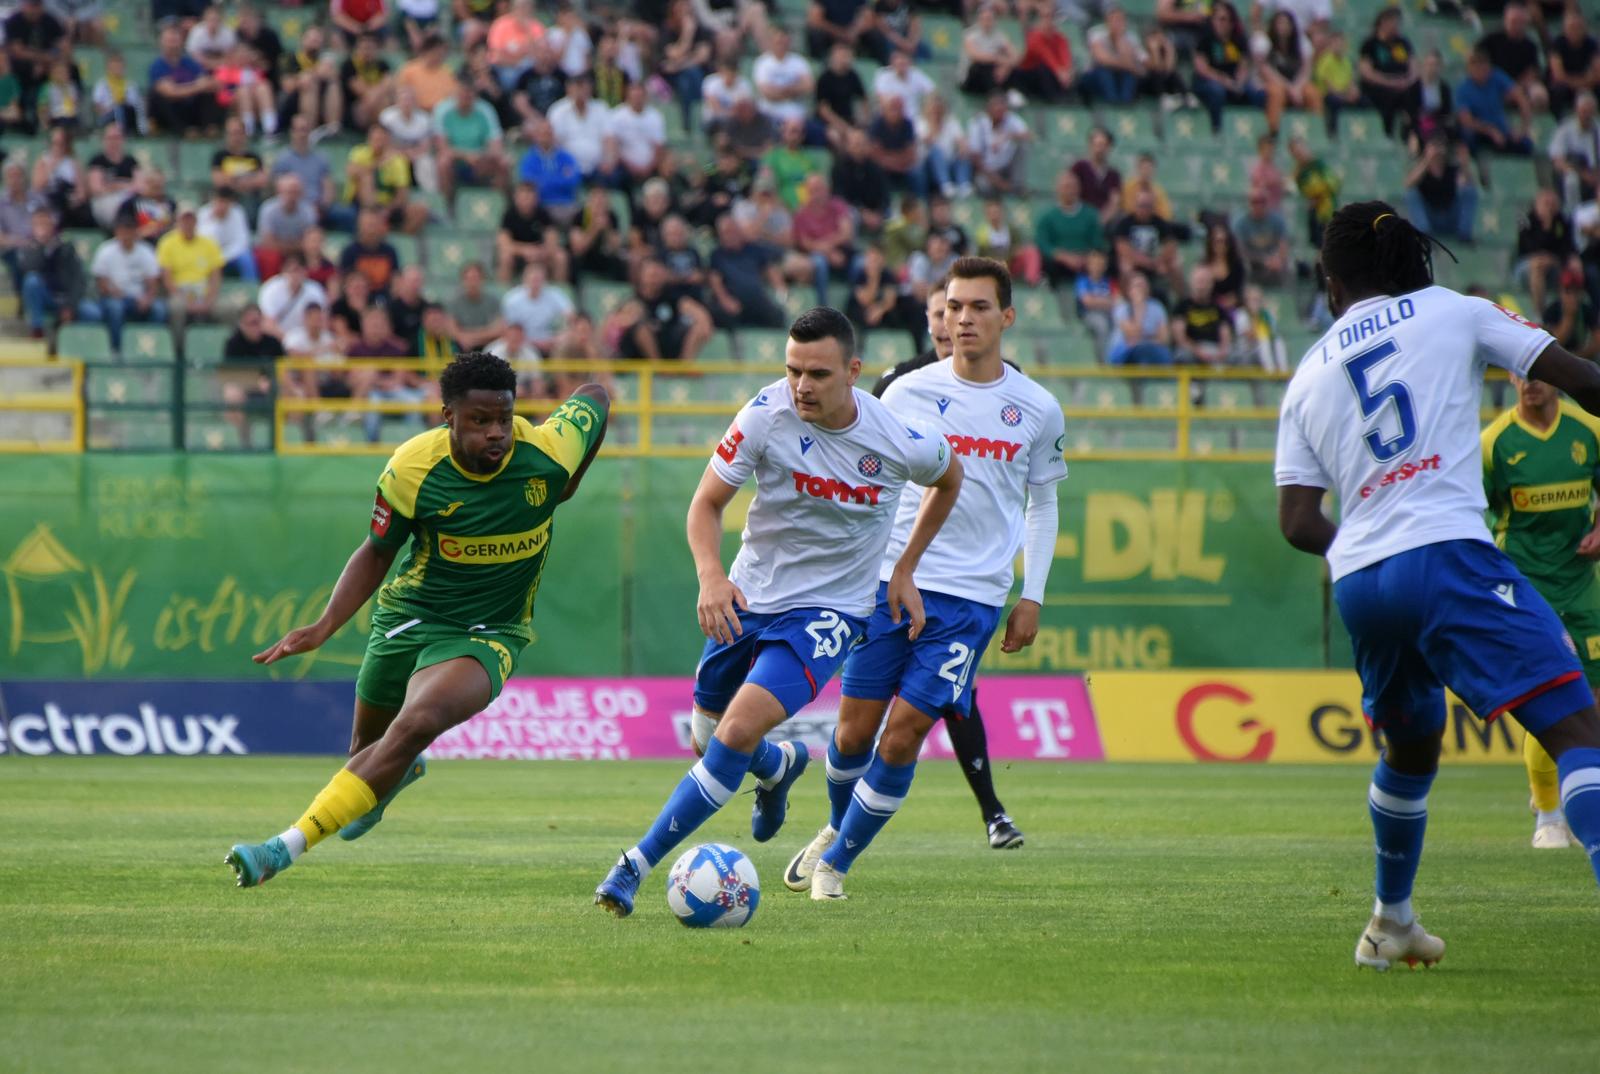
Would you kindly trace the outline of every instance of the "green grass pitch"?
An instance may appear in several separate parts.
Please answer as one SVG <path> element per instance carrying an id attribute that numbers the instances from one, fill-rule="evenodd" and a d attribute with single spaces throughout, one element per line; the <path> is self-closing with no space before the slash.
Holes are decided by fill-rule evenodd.
<path id="1" fill-rule="evenodd" d="M 264 889 L 237 891 L 221 859 L 231 842 L 281 831 L 329 776 L 331 762 L 317 759 L 7 759 L 0 760 L 0 1064 L 2 1071 L 769 1071 L 1512 1071 L 1592 1071 L 1600 1067 L 1600 897 L 1582 854 L 1530 851 L 1526 791 L 1517 768 L 1449 768 L 1434 787 L 1429 846 L 1415 898 L 1424 921 L 1451 945 L 1438 969 L 1377 974 L 1353 968 L 1352 948 L 1370 907 L 1371 844 L 1361 769 L 1006 765 L 1001 790 L 1029 837 L 1022 851 L 989 851 L 966 787 L 951 764 L 926 765 L 906 808 L 851 874 L 848 903 L 818 905 L 781 887 L 781 867 L 824 816 L 821 775 L 800 781 L 787 830 L 766 847 L 748 838 L 748 796 L 740 796 L 699 835 L 751 851 L 764 883 L 759 913 L 745 930 L 687 931 L 666 910 L 661 871 L 647 880 L 636 915 L 618 922 L 591 905 L 591 892 L 622 846 L 640 833 L 683 768 L 674 763 L 440 763 L 358 844 L 329 840 Z"/>

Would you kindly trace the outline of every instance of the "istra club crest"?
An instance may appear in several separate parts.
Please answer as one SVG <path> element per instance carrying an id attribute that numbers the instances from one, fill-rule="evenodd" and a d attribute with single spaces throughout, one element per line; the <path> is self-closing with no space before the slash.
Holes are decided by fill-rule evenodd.
<path id="1" fill-rule="evenodd" d="M 525 488 L 525 497 L 530 506 L 539 507 L 547 500 L 547 484 L 543 478 L 530 478 L 527 482 Z"/>

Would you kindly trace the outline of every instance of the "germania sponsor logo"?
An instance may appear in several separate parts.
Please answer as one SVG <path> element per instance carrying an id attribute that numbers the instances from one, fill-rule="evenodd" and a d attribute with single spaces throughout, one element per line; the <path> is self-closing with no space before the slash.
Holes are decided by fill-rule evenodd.
<path id="1" fill-rule="evenodd" d="M 249 751 L 239 738 L 239 721 L 237 716 L 200 714 L 179 717 L 161 714 L 151 702 L 140 702 L 136 714 L 68 714 L 53 702 L 46 702 L 41 713 L 21 713 L 0 724 L 0 755 L 9 751 L 28 756 L 113 754 L 127 756 L 147 753 L 184 755 L 211 754 L 245 754 Z"/>
<path id="2" fill-rule="evenodd" d="M 958 455 L 1013 461 L 1023 446 L 1019 443 L 951 433 L 945 437 Z"/>
<path id="3" fill-rule="evenodd" d="M 1513 509 L 1523 512 L 1537 513 L 1589 507 L 1592 487 L 1588 481 L 1576 481 L 1542 485 L 1513 487 L 1510 491 L 1510 498 Z"/>
<path id="4" fill-rule="evenodd" d="M 882 490 L 882 486 L 870 485 L 855 486 L 840 480 L 793 471 L 795 490 L 819 499 L 836 500 L 840 502 L 877 505 Z"/>
<path id="5" fill-rule="evenodd" d="M 729 429 L 720 442 L 715 453 L 726 463 L 732 463 L 745 436 L 742 432 L 735 423 Z"/>
<path id="6" fill-rule="evenodd" d="M 1394 470 L 1388 472 L 1374 485 L 1363 486 L 1360 491 L 1361 498 L 1366 499 L 1378 491 L 1412 479 L 1420 475 L 1440 470 L 1441 456 L 1436 454 L 1430 457 L 1413 462 L 1408 462 Z"/>
<path id="7" fill-rule="evenodd" d="M 486 536 L 470 536 L 438 535 L 437 542 L 439 556 L 448 561 L 458 563 L 500 564 L 513 562 L 534 556 L 544 549 L 549 539 L 549 520 L 537 527 L 520 533 Z"/>

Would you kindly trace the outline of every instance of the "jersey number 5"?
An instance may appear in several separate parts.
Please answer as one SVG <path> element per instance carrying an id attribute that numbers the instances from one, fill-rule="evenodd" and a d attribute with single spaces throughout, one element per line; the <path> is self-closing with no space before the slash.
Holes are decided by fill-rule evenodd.
<path id="1" fill-rule="evenodd" d="M 1393 340 L 1385 340 L 1347 360 L 1343 365 L 1359 400 L 1363 418 L 1381 417 L 1364 431 L 1364 440 L 1373 457 L 1380 462 L 1387 462 L 1407 450 L 1415 441 L 1417 434 L 1415 411 L 1409 390 L 1403 382 L 1394 381 L 1374 387 L 1369 382 L 1369 374 L 1373 367 L 1398 354 L 1400 350 Z M 1399 433 L 1386 439 L 1379 428 L 1384 407 L 1392 402 L 1399 424 Z"/>

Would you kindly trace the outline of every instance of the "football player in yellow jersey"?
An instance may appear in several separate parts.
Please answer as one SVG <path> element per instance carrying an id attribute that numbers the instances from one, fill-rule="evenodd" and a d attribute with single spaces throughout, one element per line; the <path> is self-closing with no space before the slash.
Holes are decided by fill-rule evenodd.
<path id="1" fill-rule="evenodd" d="M 573 495 L 603 442 L 609 399 L 601 385 L 584 384 L 540 426 L 514 415 L 515 372 L 505 361 L 483 352 L 465 352 L 444 369 L 440 379 L 444 424 L 401 444 L 379 477 L 368 537 L 348 560 L 320 619 L 291 632 L 253 659 L 263 665 L 319 647 L 377 592 L 367 650 L 359 673 L 350 759 L 291 828 L 261 844 L 236 844 L 226 857 L 240 887 L 259 885 L 289 866 L 302 853 L 335 831 L 350 840 L 371 829 L 395 795 L 427 770 L 421 754 L 440 734 L 483 710 L 499 693 L 531 635 L 533 603 L 549 549 L 554 509 Z M 410 547 L 393 580 L 379 589 L 398 553 L 409 541 Z"/>

